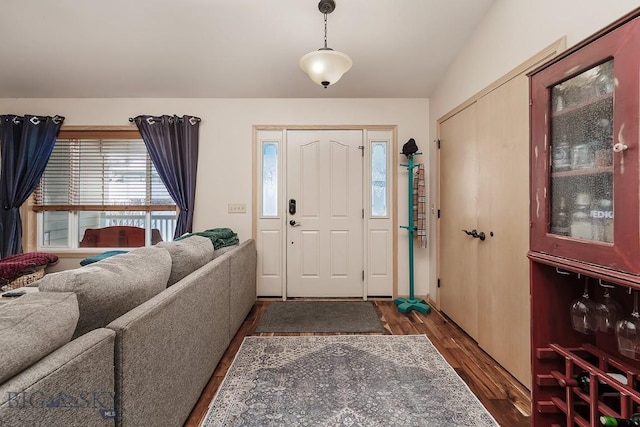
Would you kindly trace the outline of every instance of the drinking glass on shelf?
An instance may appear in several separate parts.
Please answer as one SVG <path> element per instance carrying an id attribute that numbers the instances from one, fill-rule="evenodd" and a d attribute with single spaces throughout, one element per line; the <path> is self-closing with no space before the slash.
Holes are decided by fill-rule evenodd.
<path id="1" fill-rule="evenodd" d="M 596 330 L 596 304 L 589 298 L 588 289 L 588 277 L 585 277 L 585 285 L 583 295 L 572 302 L 570 310 L 571 321 L 573 329 L 584 334 L 588 334 Z"/>
<path id="2" fill-rule="evenodd" d="M 615 331 L 617 321 L 622 318 L 623 314 L 622 306 L 610 296 L 610 291 L 611 285 L 600 284 L 606 289 L 604 290 L 603 301 L 597 304 L 596 305 L 596 320 L 597 330 L 607 333 L 614 333 Z"/>
<path id="3" fill-rule="evenodd" d="M 634 303 L 632 313 L 628 316 L 616 323 L 615 333 L 617 338 L 618 349 L 621 354 L 632 359 L 640 360 L 640 314 L 638 311 L 638 294 L 634 291 Z"/>

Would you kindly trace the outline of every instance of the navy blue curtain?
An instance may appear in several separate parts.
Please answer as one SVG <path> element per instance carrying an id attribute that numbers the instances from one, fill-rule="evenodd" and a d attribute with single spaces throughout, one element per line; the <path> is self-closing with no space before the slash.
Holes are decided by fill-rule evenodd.
<path id="1" fill-rule="evenodd" d="M 14 115 L 0 115 L 0 151 L 1 155 L 0 186 L 0 258 L 22 252 L 22 227 L 19 209 L 36 187 L 48 162 L 55 143 L 58 132 L 64 120 L 62 116 L 41 116 L 27 115 L 23 117 Z"/>
<path id="2" fill-rule="evenodd" d="M 152 161 L 159 175 L 172 198 L 180 210 L 174 235 L 174 239 L 185 233 L 192 232 L 193 214 L 195 199 L 198 152 L 199 126 L 200 118 L 186 115 L 182 117 L 166 115 L 156 116 L 141 115 L 129 120 L 134 122 L 139 129 Z"/>

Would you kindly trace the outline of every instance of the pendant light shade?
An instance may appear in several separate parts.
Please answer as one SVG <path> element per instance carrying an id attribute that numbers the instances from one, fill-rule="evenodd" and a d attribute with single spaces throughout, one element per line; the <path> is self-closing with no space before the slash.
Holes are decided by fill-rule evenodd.
<path id="1" fill-rule="evenodd" d="M 305 71 L 314 82 L 325 87 L 336 83 L 352 66 L 352 61 L 349 56 L 344 53 L 332 50 L 323 48 L 305 55 L 300 59 L 299 64 L 302 70 Z"/>
<path id="2" fill-rule="evenodd" d="M 326 88 L 331 85 L 336 83 L 352 66 L 352 59 L 346 54 L 327 47 L 327 14 L 331 13 L 335 8 L 335 0 L 321 0 L 318 6 L 320 12 L 324 14 L 324 47 L 312 52 L 308 53 L 301 58 L 299 62 L 299 66 L 304 72 L 308 74 L 312 81 Z"/>

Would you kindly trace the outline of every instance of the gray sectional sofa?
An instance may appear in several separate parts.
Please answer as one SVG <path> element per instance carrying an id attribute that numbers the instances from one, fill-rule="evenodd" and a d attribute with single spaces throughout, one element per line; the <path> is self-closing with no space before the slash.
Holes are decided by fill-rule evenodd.
<path id="1" fill-rule="evenodd" d="M 189 415 L 227 347 L 256 300 L 256 249 L 253 239 L 234 247 L 214 251 L 210 240 L 198 235 L 186 239 L 138 249 L 80 268 L 47 275 L 36 283 L 40 292 L 25 295 L 10 303 L 0 305 L 0 426 L 182 426 Z"/>

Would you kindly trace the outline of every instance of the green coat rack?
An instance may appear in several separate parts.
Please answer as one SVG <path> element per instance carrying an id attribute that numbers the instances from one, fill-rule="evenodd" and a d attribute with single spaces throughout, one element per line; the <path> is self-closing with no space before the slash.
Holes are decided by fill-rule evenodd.
<path id="1" fill-rule="evenodd" d="M 415 298 L 414 291 L 414 233 L 416 229 L 413 216 L 413 170 L 420 164 L 414 164 L 413 157 L 422 153 L 417 151 L 416 153 L 407 155 L 408 160 L 408 164 L 401 164 L 402 167 L 406 167 L 408 172 L 408 225 L 400 227 L 408 230 L 409 236 L 408 235 L 409 252 L 409 298 L 396 298 L 393 302 L 397 305 L 400 312 L 405 313 L 414 310 L 427 314 L 431 311 L 430 306 L 426 304 L 424 300 L 419 298 Z"/>

